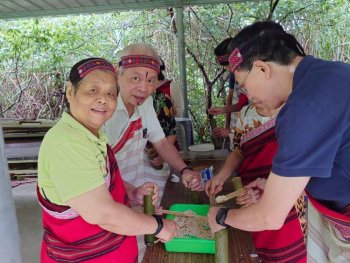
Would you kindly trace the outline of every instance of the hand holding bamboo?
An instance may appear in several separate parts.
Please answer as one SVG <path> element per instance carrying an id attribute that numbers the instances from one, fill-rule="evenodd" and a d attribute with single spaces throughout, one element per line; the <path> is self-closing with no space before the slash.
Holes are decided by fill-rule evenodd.
<path id="1" fill-rule="evenodd" d="M 225 195 L 217 196 L 215 200 L 216 200 L 217 203 L 222 203 L 227 201 L 235 197 L 236 197 L 245 191 L 244 188 L 240 188 L 242 189 L 239 189 L 229 194 Z"/>

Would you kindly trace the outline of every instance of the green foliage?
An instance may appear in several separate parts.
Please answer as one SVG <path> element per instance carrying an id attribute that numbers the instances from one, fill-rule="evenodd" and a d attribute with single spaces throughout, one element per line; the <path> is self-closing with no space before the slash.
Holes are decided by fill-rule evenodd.
<path id="1" fill-rule="evenodd" d="M 13 118 L 58 118 L 63 110 L 62 101 L 62 94 L 67 73 L 72 65 L 79 60 L 91 56 L 104 57 L 116 64 L 121 49 L 130 43 L 144 41 L 153 45 L 164 60 L 168 77 L 179 80 L 179 72 L 177 61 L 177 38 L 174 25 L 175 16 L 170 15 L 169 10 L 140 11 L 93 15 L 83 15 L 52 18 L 41 18 L 13 21 L 0 21 L 0 117 Z M 207 94 L 211 83 L 222 69 L 216 64 L 213 52 L 214 47 L 224 39 L 235 34 L 243 27 L 257 20 L 263 20 L 268 16 L 270 5 L 268 1 L 237 2 L 239 3 L 188 7 L 184 9 L 185 36 L 186 48 L 191 51 L 202 65 L 209 82 L 204 77 L 192 55 L 186 52 L 186 66 L 190 115 L 197 135 L 203 130 L 208 131 L 209 123 L 206 111 L 208 106 L 208 99 L 211 95 L 213 105 L 224 105 L 227 91 L 222 90 L 224 78 L 220 78 L 212 87 L 211 94 Z M 307 1 L 286 0 L 280 1 L 272 17 L 298 38 L 309 54 L 326 59 L 349 61 L 350 28 L 350 3 L 346 0 L 313 0 Z M 224 116 L 215 118 L 218 125 L 223 126 Z M 207 136 L 196 136 L 197 140 L 211 140 Z"/>

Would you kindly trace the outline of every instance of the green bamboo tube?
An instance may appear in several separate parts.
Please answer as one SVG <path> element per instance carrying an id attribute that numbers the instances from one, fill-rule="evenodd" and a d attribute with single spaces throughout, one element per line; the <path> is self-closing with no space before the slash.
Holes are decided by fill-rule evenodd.
<path id="1" fill-rule="evenodd" d="M 227 263 L 229 262 L 228 243 L 228 229 L 224 229 L 215 233 L 215 263 Z"/>
<path id="2" fill-rule="evenodd" d="M 148 195 L 145 195 L 144 198 L 144 214 L 149 215 L 153 215 L 155 212 L 155 207 L 152 203 L 152 197 L 154 193 L 153 188 L 149 188 L 148 191 Z M 146 246 L 150 246 L 154 245 L 155 239 L 155 235 L 150 234 L 146 234 L 144 238 Z"/>
<path id="3" fill-rule="evenodd" d="M 227 263 L 229 262 L 228 243 L 228 229 L 223 229 L 221 230 L 216 232 L 215 235 L 215 258 L 214 262 L 217 263 Z M 209 196 L 210 204 L 212 206 L 217 206 L 217 205 L 214 194 Z"/>
<path id="4" fill-rule="evenodd" d="M 240 189 L 244 187 L 243 186 L 242 181 L 240 177 L 235 177 L 232 179 L 233 187 L 235 191 Z"/>
<path id="5" fill-rule="evenodd" d="M 235 191 L 240 189 L 244 187 L 243 186 L 242 182 L 241 177 L 235 177 L 232 179 L 233 187 Z M 239 207 L 240 207 L 237 203 L 236 205 Z"/>

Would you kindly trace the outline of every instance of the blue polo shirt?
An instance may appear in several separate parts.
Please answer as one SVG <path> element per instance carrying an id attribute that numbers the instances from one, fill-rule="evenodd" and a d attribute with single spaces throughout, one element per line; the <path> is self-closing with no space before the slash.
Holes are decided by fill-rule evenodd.
<path id="1" fill-rule="evenodd" d="M 292 92 L 285 105 L 281 110 L 276 121 L 276 133 L 279 145 L 278 151 L 274 159 L 272 170 L 277 175 L 290 177 L 307 176 L 311 178 L 306 188 L 312 196 L 333 210 L 339 210 L 350 204 L 350 65 L 340 62 L 334 62 L 317 59 L 311 56 L 306 56 L 297 66 L 294 76 Z"/>

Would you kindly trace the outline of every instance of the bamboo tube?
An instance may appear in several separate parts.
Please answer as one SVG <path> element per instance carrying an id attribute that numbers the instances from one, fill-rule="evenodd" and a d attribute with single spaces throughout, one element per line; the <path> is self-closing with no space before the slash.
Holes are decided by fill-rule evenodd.
<path id="1" fill-rule="evenodd" d="M 228 243 L 228 229 L 222 229 L 224 230 L 217 231 L 215 234 L 215 258 L 214 262 L 217 263 L 227 263 L 229 262 Z M 216 206 L 217 204 L 215 198 L 215 196 L 211 194 L 209 197 L 211 206 Z"/>
<path id="2" fill-rule="evenodd" d="M 152 203 L 152 197 L 154 193 L 153 188 L 149 188 L 148 191 L 148 195 L 145 195 L 144 198 L 144 213 L 147 215 L 153 215 L 155 212 L 155 207 Z M 151 234 L 147 234 L 149 235 L 145 235 L 144 239 L 147 246 L 151 246 L 155 244 L 155 236 Z"/>
<path id="3" fill-rule="evenodd" d="M 191 191 L 191 202 L 194 204 L 200 204 L 201 202 L 200 193 L 197 191 Z M 187 183 L 190 183 L 192 181 L 193 177 L 192 175 L 188 175 L 185 179 Z M 195 169 L 196 171 L 196 168 Z"/>
<path id="4" fill-rule="evenodd" d="M 216 200 L 217 203 L 222 203 L 227 201 L 238 196 L 239 195 L 244 192 L 244 189 L 242 188 L 239 189 L 233 192 L 226 195 L 217 196 L 215 200 Z"/>
<path id="5" fill-rule="evenodd" d="M 235 191 L 240 189 L 243 188 L 243 185 L 240 177 L 235 177 L 232 179 L 233 185 L 233 187 Z"/>
<path id="6" fill-rule="evenodd" d="M 243 188 L 243 186 L 242 182 L 241 177 L 234 177 L 232 180 L 234 190 L 236 191 L 242 188 Z M 237 203 L 236 205 L 239 207 L 239 206 Z"/>

